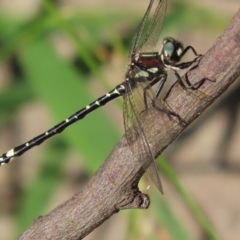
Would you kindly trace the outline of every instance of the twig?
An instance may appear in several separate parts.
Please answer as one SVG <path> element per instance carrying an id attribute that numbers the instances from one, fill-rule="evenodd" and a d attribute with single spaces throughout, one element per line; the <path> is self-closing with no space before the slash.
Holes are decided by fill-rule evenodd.
<path id="1" fill-rule="evenodd" d="M 115 213 L 123 209 L 139 208 L 143 209 L 148 208 L 150 202 L 148 196 L 139 191 L 137 185 L 139 180 L 144 172 L 143 167 L 138 160 L 138 156 L 133 156 L 129 149 L 125 138 L 123 137 L 103 164 L 82 190 L 69 200 L 64 203 L 45 216 L 35 219 L 31 226 L 19 237 L 20 240 L 33 239 L 67 239 L 72 240 L 81 239 Z M 150 114 L 147 111 L 144 118 L 143 124 L 150 124 L 154 126 L 150 132 L 152 149 L 155 156 L 159 156 L 166 147 L 195 119 L 240 76 L 240 9 L 231 22 L 229 26 L 218 39 L 213 46 L 201 60 L 197 68 L 188 73 L 188 79 L 193 84 L 203 79 L 209 79 L 217 81 L 213 82 L 206 80 L 202 86 L 197 90 L 183 90 L 178 83 L 174 84 L 167 95 L 165 103 L 169 108 L 180 116 L 187 125 L 182 125 L 175 119 L 170 120 L 165 114 L 161 113 L 154 119 L 149 119 Z M 156 111 L 152 109 L 148 111 Z"/>

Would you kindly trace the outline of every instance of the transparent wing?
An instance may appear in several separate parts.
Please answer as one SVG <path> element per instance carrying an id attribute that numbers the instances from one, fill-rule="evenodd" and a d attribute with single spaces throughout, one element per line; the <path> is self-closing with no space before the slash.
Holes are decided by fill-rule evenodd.
<path id="1" fill-rule="evenodd" d="M 141 122 L 141 118 L 146 106 L 144 102 L 143 94 L 144 90 L 147 86 L 148 82 L 147 80 L 139 82 L 137 82 L 133 79 L 136 74 L 140 71 L 136 66 L 134 69 L 129 70 L 128 74 L 129 78 L 130 76 L 129 81 L 126 81 L 126 93 L 124 96 L 124 104 L 123 108 L 125 132 L 128 143 L 133 153 L 138 152 L 137 156 L 140 156 L 140 160 L 143 164 L 149 176 L 159 190 L 159 191 L 163 193 L 162 185 L 158 173 L 156 164 L 155 159 L 150 146 L 149 141 L 151 141 L 150 136 L 148 136 L 148 128 L 154 126 L 148 125 L 143 125 Z M 153 93 L 151 88 L 147 90 L 147 106 L 152 106 Z M 134 81 L 136 85 L 132 90 L 131 85 L 131 81 Z"/>
<path id="2" fill-rule="evenodd" d="M 150 2 L 146 11 L 142 20 L 137 28 L 132 40 L 132 46 L 130 52 L 130 57 L 134 51 L 135 52 L 138 47 L 137 47 L 139 43 L 139 41 L 140 39 L 144 28 L 149 15 L 154 2 L 154 0 L 150 0 Z"/>
<path id="3" fill-rule="evenodd" d="M 160 33 L 162 28 L 166 10 L 167 6 L 167 0 L 159 0 L 158 4 L 154 13 L 153 18 L 150 23 L 146 34 L 145 36 L 139 45 L 139 49 L 142 51 L 146 51 L 155 47 L 159 38 Z"/>
<path id="4" fill-rule="evenodd" d="M 130 52 L 130 56 L 135 52 L 152 50 L 156 45 L 160 34 L 165 16 L 166 9 L 167 5 L 167 0 L 159 0 L 157 1 L 151 0 L 144 16 L 140 24 L 137 29 L 133 38 L 133 44 Z M 151 10 L 154 4 L 154 1 L 157 5 L 153 14 L 153 18 L 151 20 L 149 24 L 146 24 L 148 19 L 150 15 Z"/>

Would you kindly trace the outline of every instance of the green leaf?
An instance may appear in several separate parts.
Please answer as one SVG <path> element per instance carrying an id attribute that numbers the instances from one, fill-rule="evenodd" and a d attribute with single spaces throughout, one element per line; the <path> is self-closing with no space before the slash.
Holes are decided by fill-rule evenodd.
<path id="1" fill-rule="evenodd" d="M 46 104 L 53 117 L 55 122 L 57 123 L 67 118 L 78 110 L 89 104 L 93 99 L 87 83 L 87 76 L 81 75 L 68 63 L 58 56 L 52 45 L 45 39 L 41 39 L 30 44 L 23 49 L 19 55 L 20 61 L 29 82 L 36 93 Z M 89 116 L 65 130 L 62 135 L 69 144 L 82 155 L 89 170 L 94 171 L 99 167 L 102 162 L 109 153 L 118 139 L 117 132 L 113 124 L 104 114 L 101 110 L 97 110 Z"/>
<path id="2" fill-rule="evenodd" d="M 0 122 L 3 123 L 6 121 L 9 121 L 9 118 L 13 113 L 17 109 L 25 103 L 29 101 L 30 100 L 34 99 L 34 95 L 30 87 L 25 82 L 21 81 L 19 82 L 11 85 L 4 91 L 0 93 L 0 107 L 1 105 L 0 112 Z"/>
<path id="3" fill-rule="evenodd" d="M 169 235 L 171 236 L 171 239 L 178 240 L 190 240 L 192 239 L 187 231 L 182 225 L 181 221 L 176 217 L 174 212 L 171 209 L 168 203 L 162 198 L 157 197 L 157 193 L 152 199 L 152 203 L 151 210 L 152 211 L 154 216 L 159 224 L 168 230 Z"/>

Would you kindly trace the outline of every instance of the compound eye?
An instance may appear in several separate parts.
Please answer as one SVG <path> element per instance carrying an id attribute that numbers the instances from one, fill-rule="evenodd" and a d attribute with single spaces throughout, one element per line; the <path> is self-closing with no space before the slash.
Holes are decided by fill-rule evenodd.
<path id="1" fill-rule="evenodd" d="M 163 41 L 163 45 L 161 54 L 165 62 L 168 62 L 168 64 L 174 64 L 180 61 L 183 53 L 183 48 L 184 50 L 183 44 L 180 42 L 175 40 L 174 38 L 170 37 L 165 37 Z"/>
<path id="2" fill-rule="evenodd" d="M 164 56 L 170 58 L 171 58 L 171 57 L 175 51 L 175 47 L 173 43 L 171 42 L 166 42 L 163 47 L 164 52 Z"/>
<path id="3" fill-rule="evenodd" d="M 164 44 L 168 42 L 170 42 L 174 43 L 175 41 L 175 39 L 171 37 L 165 37 L 163 41 L 163 45 Z"/>

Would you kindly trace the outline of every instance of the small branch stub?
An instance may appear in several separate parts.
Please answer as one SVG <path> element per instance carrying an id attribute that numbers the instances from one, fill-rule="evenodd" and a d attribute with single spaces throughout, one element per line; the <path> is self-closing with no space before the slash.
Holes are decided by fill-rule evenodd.
<path id="1" fill-rule="evenodd" d="M 133 200 L 131 202 L 127 201 L 126 201 L 125 197 L 119 204 L 116 205 L 116 209 L 120 210 L 129 209 L 147 209 L 150 205 L 150 199 L 148 195 L 140 192 L 138 194 L 134 196 Z"/>

